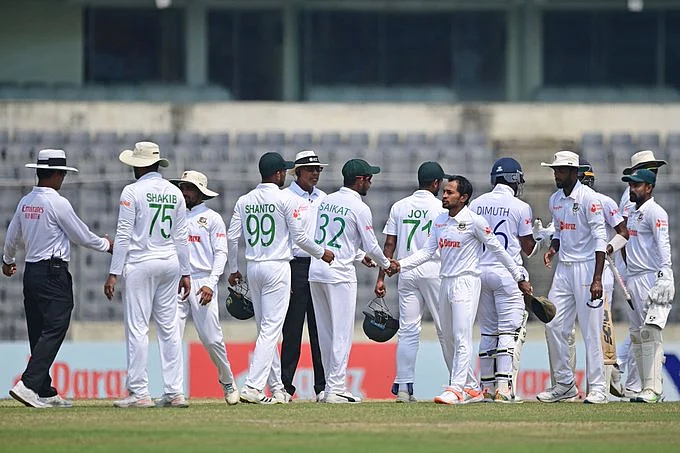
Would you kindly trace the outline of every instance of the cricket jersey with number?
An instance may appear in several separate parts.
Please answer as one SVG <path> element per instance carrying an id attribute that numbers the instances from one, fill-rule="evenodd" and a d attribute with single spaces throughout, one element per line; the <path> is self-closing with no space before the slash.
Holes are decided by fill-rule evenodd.
<path id="1" fill-rule="evenodd" d="M 466 205 L 453 218 L 447 213 L 441 214 L 435 219 L 431 235 L 421 250 L 400 261 L 402 272 L 416 267 L 427 261 L 439 250 L 441 257 L 440 277 L 458 277 L 464 275 L 481 275 L 480 258 L 485 245 L 508 270 L 517 282 L 524 277 L 522 270 L 504 249 L 483 217 L 472 212 Z"/>
<path id="2" fill-rule="evenodd" d="M 255 189 L 239 198 L 235 206 L 228 232 L 228 259 L 230 274 L 238 271 L 238 240 L 243 234 L 245 242 L 245 257 L 247 261 L 290 261 L 293 257 L 291 243 L 295 244 L 315 258 L 322 258 L 325 249 L 314 242 L 313 238 L 306 234 L 303 221 L 296 213 L 297 201 L 289 191 L 280 189 L 275 183 L 260 183 Z"/>
<path id="3" fill-rule="evenodd" d="M 552 215 L 555 231 L 553 238 L 560 241 L 559 260 L 563 262 L 580 262 L 594 260 L 596 251 L 604 252 L 606 245 L 606 233 L 601 204 L 596 192 L 577 181 L 569 196 L 565 195 L 563 189 L 559 189 L 550 197 L 549 206 Z"/>
<path id="4" fill-rule="evenodd" d="M 626 246 L 627 271 L 630 275 L 649 272 L 655 272 L 661 269 L 672 267 L 671 258 L 671 251 L 669 238 L 668 217 L 666 212 L 652 197 L 638 208 L 633 205 L 633 209 L 629 214 L 627 224 L 629 235 L 629 240 Z"/>
<path id="5" fill-rule="evenodd" d="M 215 291 L 218 281 L 224 270 L 227 260 L 227 242 L 226 227 L 222 217 L 217 213 L 202 203 L 187 211 L 188 241 L 189 245 L 191 273 L 192 277 L 207 277 L 206 286 Z"/>
<path id="6" fill-rule="evenodd" d="M 499 241 L 518 266 L 522 266 L 521 247 L 519 237 L 533 235 L 532 224 L 532 209 L 527 203 L 515 197 L 514 191 L 510 186 L 503 184 L 497 184 L 491 192 L 483 194 L 472 201 L 469 208 L 475 213 L 484 217 Z M 480 260 L 481 266 L 487 266 L 499 264 L 495 255 L 489 250 L 485 250 Z"/>
<path id="7" fill-rule="evenodd" d="M 420 250 L 430 236 L 433 223 L 438 215 L 447 212 L 442 206 L 441 200 L 437 199 L 429 190 L 417 190 L 411 195 L 396 202 L 392 207 L 386 224 L 383 230 L 383 234 L 396 236 L 396 246 L 394 254 L 395 259 L 400 260 Z M 433 277 L 439 275 L 439 255 L 435 254 L 429 262 L 418 268 L 424 276 Z"/>
<path id="8" fill-rule="evenodd" d="M 135 182 L 126 186 L 121 193 L 117 226 L 110 273 L 116 275 L 122 274 L 124 265 L 155 259 L 163 259 L 176 254 L 178 258 L 181 275 L 190 275 L 188 240 L 188 233 L 186 221 L 186 205 L 181 191 L 157 172 L 151 172 L 144 175 Z"/>
<path id="9" fill-rule="evenodd" d="M 54 256 L 66 261 L 70 261 L 70 241 L 98 251 L 107 251 L 109 247 L 108 240 L 94 235 L 75 213 L 69 201 L 52 188 L 35 186 L 32 191 L 21 199 L 8 228 L 3 253 L 3 261 L 8 264 L 15 264 L 15 254 L 18 243 L 22 239 L 26 246 L 25 262 L 37 262 L 48 259 Z"/>
<path id="10" fill-rule="evenodd" d="M 327 283 L 357 282 L 355 264 L 359 249 L 363 249 L 369 257 L 373 258 L 381 267 L 386 268 L 390 265 L 390 261 L 385 257 L 374 233 L 370 208 L 362 201 L 359 193 L 347 187 L 342 187 L 337 191 L 327 196 L 320 202 L 317 213 L 315 238 L 315 242 L 323 246 L 334 253 L 335 259 L 330 265 L 318 260 L 312 260 L 309 273 L 309 281 Z"/>

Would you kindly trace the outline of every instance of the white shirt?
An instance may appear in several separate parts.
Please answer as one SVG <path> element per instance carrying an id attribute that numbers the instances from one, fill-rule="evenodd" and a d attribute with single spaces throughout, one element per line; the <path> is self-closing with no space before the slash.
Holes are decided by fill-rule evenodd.
<path id="1" fill-rule="evenodd" d="M 615 227 L 624 221 L 623 217 L 620 212 L 619 207 L 612 198 L 602 193 L 596 192 L 602 206 L 605 223 L 606 236 L 606 240 L 609 241 L 616 235 Z"/>
<path id="2" fill-rule="evenodd" d="M 635 210 L 635 203 L 630 202 L 630 196 L 629 187 L 626 187 L 621 197 L 619 205 L 619 209 L 622 216 L 628 218 L 630 211 Z"/>
<path id="3" fill-rule="evenodd" d="M 594 260 L 596 251 L 604 252 L 606 245 L 606 233 L 602 211 L 602 206 L 596 192 L 577 181 L 570 195 L 566 196 L 561 188 L 550 197 L 549 206 L 555 227 L 554 239 L 560 240 L 559 259 L 564 262 L 578 262 Z"/>
<path id="4" fill-rule="evenodd" d="M 521 269 L 504 249 L 483 217 L 474 213 L 466 206 L 454 217 L 450 217 L 448 213 L 442 213 L 435 220 L 431 236 L 421 250 L 400 261 L 401 270 L 405 271 L 416 267 L 430 259 L 439 248 L 441 256 L 441 277 L 457 277 L 463 275 L 480 275 L 480 257 L 483 251 L 484 244 L 508 270 L 517 282 L 525 277 Z"/>
<path id="5" fill-rule="evenodd" d="M 151 172 L 144 175 L 135 182 L 126 186 L 121 193 L 117 227 L 110 273 L 116 275 L 122 274 L 124 265 L 142 262 L 153 259 L 165 259 L 169 256 L 177 255 L 180 267 L 180 275 L 190 275 L 188 240 L 188 232 L 186 222 L 186 205 L 181 191 L 174 185 L 160 176 L 159 172 Z"/>
<path id="6" fill-rule="evenodd" d="M 31 263 L 49 259 L 53 256 L 66 261 L 70 261 L 70 241 L 89 248 L 100 251 L 107 251 L 109 247 L 108 240 L 94 235 L 75 213 L 69 201 L 52 188 L 35 186 L 33 190 L 21 199 L 8 228 L 3 251 L 3 261 L 7 264 L 14 264 L 17 245 L 22 239 L 26 246 L 26 254 L 25 261 Z"/>
<path id="7" fill-rule="evenodd" d="M 189 243 L 191 273 L 191 277 L 203 277 L 208 276 L 207 286 L 214 291 L 227 263 L 227 242 L 226 227 L 222 217 L 217 213 L 202 203 L 187 211 L 188 245 Z"/>
<path id="8" fill-rule="evenodd" d="M 277 260 L 290 261 L 292 257 L 291 241 L 296 244 L 316 258 L 321 258 L 325 250 L 313 241 L 312 237 L 306 235 L 302 219 L 296 213 L 297 201 L 289 191 L 283 190 L 273 183 L 260 183 L 256 188 L 239 198 L 235 206 L 228 232 L 229 271 L 234 274 L 238 269 L 238 243 L 242 233 L 245 237 L 245 258 L 249 261 L 273 261 Z"/>
<path id="9" fill-rule="evenodd" d="M 666 268 L 672 268 L 668 223 L 668 216 L 666 212 L 652 197 L 638 208 L 631 211 L 628 217 L 627 225 L 630 237 L 626 247 L 627 272 L 632 275 L 640 273 L 653 272 Z"/>
<path id="10" fill-rule="evenodd" d="M 315 187 L 312 190 L 311 194 L 303 189 L 294 181 L 290 185 L 286 190 L 290 191 L 296 197 L 293 197 L 297 203 L 294 214 L 302 222 L 306 235 L 313 238 L 315 233 L 315 229 L 316 215 L 320 199 L 326 196 L 326 193 Z M 309 257 L 310 255 L 293 242 L 292 247 L 293 256 L 298 257 Z"/>
<path id="11" fill-rule="evenodd" d="M 533 235 L 532 220 L 533 216 L 531 207 L 525 202 L 515 197 L 514 191 L 510 186 L 503 184 L 496 184 L 491 192 L 483 194 L 470 203 L 470 210 L 483 217 L 507 252 L 514 260 L 517 265 L 522 266 L 521 247 L 519 237 Z M 479 262 L 483 266 L 499 265 L 497 258 L 490 250 L 485 250 Z"/>
<path id="12" fill-rule="evenodd" d="M 387 268 L 391 263 L 384 255 L 374 233 L 371 210 L 361 199 L 361 195 L 350 188 L 344 187 L 324 198 L 319 204 L 316 222 L 315 242 L 322 244 L 336 255 L 330 266 L 323 262 L 316 260 L 311 261 L 309 273 L 309 281 L 328 283 L 356 282 L 356 270 L 354 264 L 362 249 L 382 267 Z"/>

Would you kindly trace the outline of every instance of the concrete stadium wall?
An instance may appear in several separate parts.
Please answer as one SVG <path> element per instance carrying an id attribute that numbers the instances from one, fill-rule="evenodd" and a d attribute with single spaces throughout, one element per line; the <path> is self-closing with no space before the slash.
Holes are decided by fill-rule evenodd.
<path id="1" fill-rule="evenodd" d="M 179 131 L 184 130 L 202 132 L 229 132 L 279 130 L 286 132 L 301 131 L 315 132 L 333 130 L 345 131 L 366 130 L 372 133 L 388 130 L 403 132 L 417 131 L 434 132 L 447 130 L 484 132 L 494 139 L 526 139 L 547 138 L 555 140 L 575 140 L 585 131 L 598 131 L 606 134 L 623 131 L 634 133 L 653 131 L 664 133 L 680 129 L 680 104 L 483 104 L 428 105 L 424 104 L 326 104 L 233 102 L 229 103 L 204 103 L 181 105 L 166 103 L 4 101 L 3 101 L 0 104 L 0 127 L 12 130 L 83 130 L 93 132 L 101 130 L 156 132 Z M 2 42 L 2 29 L 0 23 L 0 47 Z"/>
<path id="2" fill-rule="evenodd" d="M 46 1 L 0 0 L 0 82 L 25 83 L 35 82 L 46 83 L 66 83 L 81 84 L 83 77 L 82 12 L 82 6 L 75 3 Z"/>

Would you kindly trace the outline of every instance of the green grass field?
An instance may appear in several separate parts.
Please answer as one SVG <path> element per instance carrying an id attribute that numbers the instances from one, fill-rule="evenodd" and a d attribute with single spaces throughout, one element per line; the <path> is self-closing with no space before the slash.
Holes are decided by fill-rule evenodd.
<path id="1" fill-rule="evenodd" d="M 78 401 L 72 409 L 36 410 L 25 408 L 12 400 L 0 400 L 0 452 L 11 452 L 184 452 L 259 451 L 331 452 L 340 451 L 381 453 L 399 451 L 420 452 L 566 452 L 677 452 L 680 448 L 680 402 L 654 405 L 616 403 L 594 406 L 577 403 L 543 404 L 531 402 L 516 405 L 478 404 L 454 407 L 425 402 L 400 406 L 392 402 L 370 402 L 355 406 L 318 404 L 303 402 L 274 406 L 238 405 L 231 408 L 219 400 L 193 400 L 189 409 L 116 409 L 107 401 Z"/>

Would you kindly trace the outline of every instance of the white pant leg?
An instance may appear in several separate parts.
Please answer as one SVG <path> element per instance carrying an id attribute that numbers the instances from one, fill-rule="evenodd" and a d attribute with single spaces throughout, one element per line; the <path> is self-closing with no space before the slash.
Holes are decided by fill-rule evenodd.
<path id="1" fill-rule="evenodd" d="M 398 338 L 396 352 L 396 376 L 394 382 L 399 384 L 414 383 L 415 363 L 420 341 L 421 323 L 424 305 L 422 296 L 417 287 L 417 279 L 400 276 L 398 283 L 399 315 L 399 329 L 397 333 Z"/>
<path id="2" fill-rule="evenodd" d="M 192 291 L 189 298 L 187 306 L 191 307 L 192 316 L 198 335 L 201 341 L 218 371 L 218 377 L 220 382 L 224 384 L 234 383 L 234 377 L 227 356 L 222 329 L 219 319 L 219 295 L 217 286 L 213 292 L 213 296 L 211 302 L 206 305 L 201 305 L 196 294 L 202 286 L 207 285 L 208 278 L 192 278 Z"/>
<path id="3" fill-rule="evenodd" d="M 639 329 L 643 326 L 647 311 L 647 299 L 649 291 L 654 285 L 656 278 L 655 272 L 648 273 L 629 275 L 626 282 L 632 299 L 634 310 L 627 310 L 629 317 L 631 329 Z"/>
<path id="4" fill-rule="evenodd" d="M 481 335 L 479 347 L 480 363 L 480 378 L 482 386 L 493 390 L 496 380 L 495 376 L 496 368 L 496 355 L 495 351 L 498 344 L 498 318 L 495 300 L 495 292 L 501 288 L 501 282 L 495 267 L 483 267 L 481 277 L 481 285 L 479 302 L 477 314 L 477 320 Z"/>
<path id="5" fill-rule="evenodd" d="M 282 329 L 289 302 L 290 288 L 290 266 L 284 261 L 268 261 L 266 262 L 248 262 L 247 272 L 249 285 L 258 331 L 258 335 L 252 356 L 248 375 L 245 384 L 250 387 L 262 391 L 269 380 L 272 391 L 283 387 L 280 381 L 280 358 L 278 362 L 278 385 L 272 381 L 273 374 L 277 372 L 274 368 L 278 352 L 277 345 Z"/>
<path id="6" fill-rule="evenodd" d="M 330 367 L 332 346 L 332 327 L 329 291 L 330 284 L 315 282 L 310 282 L 310 289 L 317 326 L 319 345 L 326 384 L 325 391 L 326 393 L 330 392 L 328 382 L 328 376 Z"/>
<path id="7" fill-rule="evenodd" d="M 588 304 L 591 298 L 590 287 L 595 265 L 594 261 L 573 263 L 573 288 L 576 305 L 577 316 L 585 346 L 587 384 L 589 391 L 597 391 L 607 394 L 608 390 L 606 383 L 601 339 L 604 309 L 603 304 L 596 308 L 591 308 Z"/>
<path id="8" fill-rule="evenodd" d="M 442 291 L 445 295 L 447 304 L 451 306 L 451 329 L 453 340 L 454 357 L 450 381 L 451 385 L 456 386 L 462 389 L 470 382 L 470 371 L 472 360 L 472 327 L 478 306 L 481 283 L 478 276 L 465 275 L 457 277 L 442 279 Z"/>
<path id="9" fill-rule="evenodd" d="M 329 368 L 326 372 L 327 386 L 331 393 L 341 393 L 347 391 L 347 384 L 346 379 L 348 362 L 352 344 L 354 328 L 354 321 L 356 308 L 357 282 L 344 282 L 340 283 L 328 284 L 328 291 L 332 328 L 332 348 L 330 358 Z"/>
<path id="10" fill-rule="evenodd" d="M 496 268 L 498 277 L 500 281 L 499 287 L 494 294 L 494 302 L 496 310 L 498 322 L 497 327 L 499 335 L 498 344 L 498 349 L 508 351 L 503 353 L 498 354 L 496 360 L 496 376 L 501 380 L 511 381 L 513 374 L 513 363 L 514 353 L 518 332 L 522 325 L 524 317 L 525 306 L 522 294 L 512 276 L 507 270 Z"/>
<path id="11" fill-rule="evenodd" d="M 159 344 L 161 367 L 163 375 L 164 389 L 165 394 L 172 395 L 184 393 L 184 387 L 183 383 L 184 373 L 182 343 L 180 332 L 178 326 L 178 317 L 177 294 L 180 275 L 177 257 L 176 256 L 169 259 L 148 261 L 158 268 L 156 292 L 154 296 L 152 314 L 156 324 Z"/>
<path id="12" fill-rule="evenodd" d="M 422 278 L 418 280 L 417 285 L 423 300 L 427 309 L 431 314 L 442 351 L 445 364 L 450 373 L 452 365 L 452 360 L 453 352 L 450 344 L 447 344 L 444 339 L 441 322 L 439 314 L 439 295 L 441 284 L 441 280 L 438 276 L 437 278 Z"/>
<path id="13" fill-rule="evenodd" d="M 556 382 L 565 385 L 573 383 L 575 378 L 573 371 L 569 365 L 569 353 L 568 338 L 573 328 L 576 315 L 576 311 L 573 287 L 577 284 L 573 280 L 572 265 L 559 262 L 556 267 L 548 297 L 556 307 L 556 314 L 553 320 L 545 325 L 546 340 L 548 344 L 548 350 L 550 363 Z"/>

